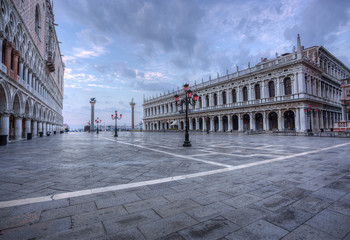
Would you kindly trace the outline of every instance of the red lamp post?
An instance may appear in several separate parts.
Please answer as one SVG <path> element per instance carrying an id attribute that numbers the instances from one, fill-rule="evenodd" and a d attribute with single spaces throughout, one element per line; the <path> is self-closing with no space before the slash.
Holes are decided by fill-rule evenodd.
<path id="1" fill-rule="evenodd" d="M 95 133 L 99 134 L 99 123 L 100 123 L 103 121 L 99 119 L 99 117 L 97 117 L 97 119 L 95 121 L 97 124 L 97 132 Z"/>
<path id="2" fill-rule="evenodd" d="M 118 137 L 117 128 L 117 120 L 120 120 L 122 118 L 122 114 L 120 114 L 120 117 L 118 117 L 117 110 L 115 111 L 115 115 L 112 114 L 111 116 L 112 120 L 115 120 L 115 132 L 114 137 Z"/>
<path id="3" fill-rule="evenodd" d="M 183 146 L 186 147 L 190 147 L 191 145 L 190 141 L 189 140 L 189 134 L 188 132 L 189 128 L 188 109 L 190 103 L 192 106 L 195 105 L 196 102 L 198 98 L 198 96 L 197 94 L 191 95 L 193 94 L 191 90 L 189 90 L 189 84 L 184 84 L 185 98 L 180 100 L 179 97 L 179 95 L 175 95 L 174 97 L 176 104 L 182 105 L 181 104 L 185 103 L 186 108 L 185 110 L 186 114 L 185 123 L 186 121 L 185 132 L 185 140 Z"/>

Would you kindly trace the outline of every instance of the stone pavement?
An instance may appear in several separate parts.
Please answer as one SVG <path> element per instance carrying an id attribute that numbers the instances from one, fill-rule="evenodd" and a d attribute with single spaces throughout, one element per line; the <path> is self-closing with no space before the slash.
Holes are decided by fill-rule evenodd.
<path id="1" fill-rule="evenodd" d="M 0 147 L 0 239 L 270 239 L 350 239 L 350 143 L 349 139 L 236 134 L 232 133 L 190 133 L 192 148 L 183 148 L 184 133 L 120 132 L 118 138 L 114 138 L 112 131 L 98 134 L 70 133 L 8 144 Z"/>

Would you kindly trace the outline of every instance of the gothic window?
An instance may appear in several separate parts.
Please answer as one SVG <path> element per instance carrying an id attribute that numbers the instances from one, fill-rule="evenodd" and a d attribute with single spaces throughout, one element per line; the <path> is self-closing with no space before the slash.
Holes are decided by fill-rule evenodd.
<path id="1" fill-rule="evenodd" d="M 275 86 L 274 81 L 270 81 L 268 84 L 269 92 L 269 97 L 272 98 L 270 97 L 275 97 Z"/>
<path id="2" fill-rule="evenodd" d="M 38 4 L 37 4 L 35 12 L 35 31 L 40 38 L 41 26 L 41 19 L 40 8 Z"/>
<path id="3" fill-rule="evenodd" d="M 243 87 L 242 91 L 243 93 L 243 101 L 248 101 L 248 92 L 247 87 Z"/>
<path id="4" fill-rule="evenodd" d="M 292 94 L 291 83 L 291 79 L 288 77 L 284 79 L 284 85 L 285 95 L 290 95 Z"/>
<path id="5" fill-rule="evenodd" d="M 226 92 L 224 91 L 222 93 L 222 97 L 223 101 L 222 102 L 224 106 L 226 103 Z"/>
<path id="6" fill-rule="evenodd" d="M 236 91 L 234 88 L 232 91 L 232 101 L 233 103 L 237 102 L 237 98 Z"/>
<path id="7" fill-rule="evenodd" d="M 260 85 L 258 84 L 256 84 L 254 88 L 255 88 L 255 99 L 260 99 Z"/>
<path id="8" fill-rule="evenodd" d="M 213 98 L 214 96 L 214 106 L 217 106 L 218 104 L 217 98 L 217 94 L 215 92 Z"/>

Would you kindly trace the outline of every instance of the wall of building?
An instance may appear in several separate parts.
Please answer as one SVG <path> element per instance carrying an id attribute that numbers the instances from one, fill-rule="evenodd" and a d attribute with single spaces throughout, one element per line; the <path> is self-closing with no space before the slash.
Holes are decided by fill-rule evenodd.
<path id="1" fill-rule="evenodd" d="M 332 129 L 335 121 L 341 119 L 341 109 L 340 100 L 341 96 L 340 79 L 349 75 L 349 69 L 325 49 L 321 47 L 314 47 L 306 49 L 300 45 L 297 52 L 294 47 L 292 53 L 282 55 L 270 60 L 264 59 L 254 67 L 233 73 L 191 86 L 191 90 L 198 94 L 199 98 L 194 107 L 190 106 L 190 130 L 204 130 L 208 127 L 212 131 L 251 130 L 294 130 L 302 133 L 308 129 L 318 130 Z M 144 100 L 144 121 L 146 130 L 161 130 L 173 127 L 175 121 L 179 129 L 184 129 L 184 114 L 178 113 L 185 108 L 175 104 L 173 96 L 177 94 L 183 97 L 184 91 L 180 90 L 175 92 Z"/>
<path id="2" fill-rule="evenodd" d="M 0 56 L 2 57 L 0 65 L 0 97 L 3 104 L 0 105 L 0 135 L 8 135 L 10 140 L 25 138 L 27 133 L 31 133 L 35 136 L 41 132 L 46 135 L 49 132 L 58 130 L 63 124 L 62 110 L 63 106 L 63 88 L 64 66 L 61 56 L 54 25 L 54 18 L 50 1 L 46 0 L 33 0 L 29 1 L 17 0 L 1 0 L 0 25 Z"/>

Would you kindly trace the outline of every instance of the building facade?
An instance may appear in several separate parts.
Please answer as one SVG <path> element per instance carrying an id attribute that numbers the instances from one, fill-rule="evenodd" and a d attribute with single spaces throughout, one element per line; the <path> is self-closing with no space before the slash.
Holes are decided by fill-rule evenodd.
<path id="1" fill-rule="evenodd" d="M 63 106 L 63 88 L 64 66 L 61 56 L 58 39 L 56 35 L 54 17 L 52 6 L 49 0 L 33 0 L 29 1 L 17 0 L 1 0 L 0 27 L 0 52 L 1 56 L 0 71 L 0 135 L 7 135 L 8 140 L 17 140 L 28 137 L 28 133 L 33 136 L 46 135 L 50 132 L 59 131 L 63 124 L 62 110 Z"/>
<path id="2" fill-rule="evenodd" d="M 314 131 L 327 130 L 332 130 L 335 122 L 341 119 L 342 110 L 340 102 L 341 94 L 341 79 L 348 78 L 350 74 L 350 69 L 322 46 L 316 46 L 304 49 L 300 42 L 300 38 L 298 34 L 297 43 L 297 48 L 293 47 L 292 52 L 280 55 L 276 54 L 276 58 L 270 60 L 263 58 L 256 66 L 240 71 L 235 72 L 224 76 L 219 76 L 215 79 L 190 86 L 193 93 L 197 93 L 199 97 L 195 105 L 190 107 L 189 122 L 189 129 L 203 131 L 245 131 L 254 130 L 277 131 L 291 130 L 299 132 L 304 132 L 310 129 Z M 143 104 L 144 116 L 144 130 L 184 129 L 185 125 L 184 106 L 176 106 L 174 99 L 175 94 L 184 97 L 184 92 L 179 90 L 156 97 L 145 99 Z"/>

